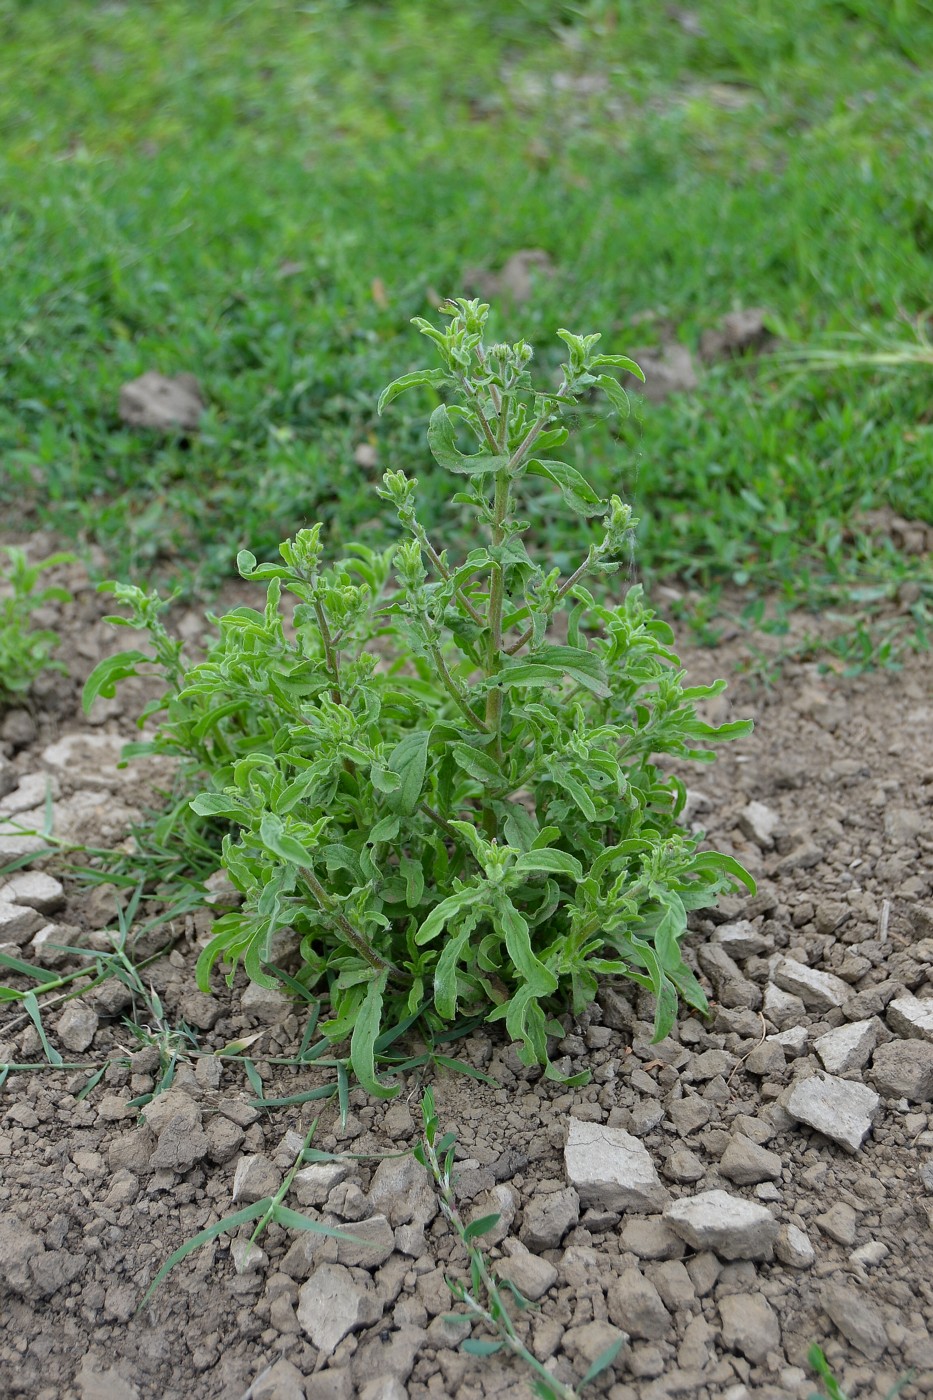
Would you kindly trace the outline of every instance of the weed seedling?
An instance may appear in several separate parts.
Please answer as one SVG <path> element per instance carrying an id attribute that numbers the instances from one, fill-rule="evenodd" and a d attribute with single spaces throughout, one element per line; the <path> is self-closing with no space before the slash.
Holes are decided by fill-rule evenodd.
<path id="1" fill-rule="evenodd" d="M 14 698 L 27 692 L 39 674 L 48 669 L 65 670 L 64 666 L 51 658 L 59 642 L 59 636 L 50 629 L 32 627 L 32 613 L 51 602 L 66 603 L 71 602 L 71 595 L 61 586 L 39 583 L 43 573 L 65 563 L 72 562 L 73 555 L 58 554 L 30 565 L 23 550 L 9 546 L 3 550 L 7 562 L 0 567 L 0 710 Z"/>

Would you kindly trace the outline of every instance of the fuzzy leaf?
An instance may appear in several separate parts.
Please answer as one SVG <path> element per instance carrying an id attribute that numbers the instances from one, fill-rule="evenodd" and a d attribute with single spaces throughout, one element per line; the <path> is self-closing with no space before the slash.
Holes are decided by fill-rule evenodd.
<path id="1" fill-rule="evenodd" d="M 386 804 L 390 810 L 402 815 L 410 815 L 419 803 L 426 770 L 428 745 L 431 733 L 430 729 L 422 729 L 406 735 L 394 748 L 388 760 L 387 768 L 399 777 L 400 783 L 396 791 L 387 795 Z"/>
<path id="2" fill-rule="evenodd" d="M 448 377 L 444 370 L 429 370 L 425 369 L 401 376 L 387 386 L 383 391 L 378 401 L 377 412 L 381 416 L 386 406 L 408 389 L 419 386 L 439 387 L 447 381 Z"/>
<path id="3" fill-rule="evenodd" d="M 517 873 L 537 873 L 564 874 L 579 882 L 583 879 L 583 869 L 579 860 L 568 853 L 551 848 L 533 850 L 519 857 L 514 866 Z"/>
<path id="4" fill-rule="evenodd" d="M 375 1043 L 380 1033 L 384 994 L 389 974 L 384 972 L 370 982 L 364 999 L 357 1013 L 350 1044 L 350 1058 L 353 1069 L 362 1087 L 376 1098 L 387 1099 L 396 1097 L 401 1086 L 389 1087 L 377 1078 L 375 1068 Z"/>
<path id="5" fill-rule="evenodd" d="M 491 455 L 487 453 L 468 455 L 461 453 L 457 447 L 453 425 L 447 407 L 441 404 L 431 415 L 427 436 L 430 451 L 439 465 L 454 473 L 468 476 L 487 475 L 501 470 L 508 465 L 508 455 Z"/>
<path id="6" fill-rule="evenodd" d="M 93 669 L 85 684 L 82 695 L 82 707 L 85 714 L 89 713 L 97 696 L 113 699 L 118 681 L 138 675 L 138 665 L 151 662 L 152 658 L 139 650 L 129 650 L 101 660 Z"/>
<path id="7" fill-rule="evenodd" d="M 525 469 L 528 475 L 547 479 L 557 486 L 565 502 L 575 513 L 585 516 L 591 516 L 605 512 L 606 504 L 579 471 L 563 462 L 554 460 L 531 459 Z"/>

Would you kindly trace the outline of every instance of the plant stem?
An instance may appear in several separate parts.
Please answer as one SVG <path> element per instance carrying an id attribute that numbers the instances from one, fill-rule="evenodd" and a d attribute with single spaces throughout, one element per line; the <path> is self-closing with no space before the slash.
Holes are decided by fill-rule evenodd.
<path id="1" fill-rule="evenodd" d="M 487 617 L 488 627 L 486 677 L 491 678 L 500 670 L 500 654 L 502 647 L 502 624 L 504 597 L 504 568 L 499 562 L 492 564 Z M 505 539 L 505 526 L 509 510 L 511 479 L 508 468 L 496 473 L 493 525 L 491 542 L 494 549 L 500 547 Z M 503 759 L 501 740 L 502 690 L 497 685 L 487 693 L 486 727 L 495 734 L 495 749 L 497 760 L 501 763 Z"/>
<path id="2" fill-rule="evenodd" d="M 336 653 L 323 606 L 316 598 L 313 604 L 325 650 L 327 668 L 331 675 L 332 681 L 331 695 L 334 703 L 341 705 L 342 701 L 339 683 L 339 661 Z"/>
<path id="3" fill-rule="evenodd" d="M 317 901 L 321 911 L 328 915 L 347 940 L 371 966 L 381 971 L 387 971 L 397 977 L 401 976 L 399 969 L 375 950 L 366 939 L 335 906 L 333 901 L 310 868 L 302 865 L 300 869 Z"/>
<path id="4" fill-rule="evenodd" d="M 431 655 L 441 680 L 445 688 L 472 725 L 480 732 L 488 732 L 488 724 L 475 712 L 451 675 L 438 646 L 431 646 Z"/>
<path id="5" fill-rule="evenodd" d="M 427 537 L 426 533 L 422 530 L 419 539 L 423 549 L 434 566 L 446 582 L 451 576 L 450 571 Z M 464 590 L 457 588 L 457 597 L 474 621 L 481 626 L 485 626 L 485 620 L 482 615 L 463 591 Z"/>
<path id="6" fill-rule="evenodd" d="M 595 553 L 591 550 L 587 557 L 568 579 L 559 588 L 555 602 L 555 608 L 563 599 L 566 595 L 591 569 L 595 560 Z M 505 648 L 507 655 L 515 655 L 533 636 L 533 628 L 529 625 L 516 641 Z"/>

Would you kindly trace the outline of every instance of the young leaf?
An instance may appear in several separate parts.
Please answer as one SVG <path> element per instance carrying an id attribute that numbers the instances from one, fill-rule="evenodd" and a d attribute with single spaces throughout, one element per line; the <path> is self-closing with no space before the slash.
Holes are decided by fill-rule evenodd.
<path id="1" fill-rule="evenodd" d="M 130 650 L 102 659 L 93 669 L 85 684 L 82 694 L 82 707 L 85 714 L 89 713 L 97 696 L 109 698 L 115 697 L 117 684 L 123 680 L 137 675 L 139 666 L 150 662 L 152 658 L 139 650 Z"/>
<path id="2" fill-rule="evenodd" d="M 447 407 L 441 404 L 431 415 L 427 436 L 430 451 L 439 465 L 454 473 L 469 476 L 487 475 L 501 470 L 508 465 L 509 456 L 484 453 L 469 455 L 461 453 L 457 447 L 453 425 Z"/>
<path id="3" fill-rule="evenodd" d="M 387 795 L 386 804 L 391 810 L 401 815 L 407 816 L 413 813 L 419 802 L 424 781 L 431 730 L 427 728 L 407 735 L 394 748 L 388 760 L 388 769 L 399 777 L 400 783 L 396 791 Z"/>
<path id="4" fill-rule="evenodd" d="M 378 400 L 377 413 L 381 416 L 386 406 L 401 394 L 411 388 L 419 386 L 440 387 L 448 380 L 448 376 L 444 370 L 421 370 L 401 376 L 384 389 Z"/>
<path id="5" fill-rule="evenodd" d="M 400 1091 L 400 1086 L 387 1086 L 377 1078 L 375 1068 L 375 1043 L 380 1033 L 384 993 L 387 985 L 388 973 L 384 972 L 370 982 L 366 995 L 358 1011 L 351 1039 L 350 1058 L 354 1072 L 362 1087 L 378 1099 L 395 1098 Z"/>

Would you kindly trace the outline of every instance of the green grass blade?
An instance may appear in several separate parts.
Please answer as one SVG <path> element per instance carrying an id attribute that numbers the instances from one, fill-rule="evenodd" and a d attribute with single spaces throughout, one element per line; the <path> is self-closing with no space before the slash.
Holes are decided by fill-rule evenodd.
<path id="1" fill-rule="evenodd" d="M 40 984 L 58 981 L 58 974 L 19 959 L 9 954 L 0 954 L 0 966 L 24 976 L 28 976 Z M 0 988 L 0 997 L 8 990 L 13 997 L 18 997 L 23 994 L 12 989 Z"/>
<path id="2" fill-rule="evenodd" d="M 23 998 L 23 1006 L 36 1028 L 44 1052 L 50 1064 L 56 1067 L 63 1065 L 63 1059 L 60 1054 L 49 1042 L 44 1029 L 38 1004 L 34 992 L 30 991 Z"/>
<path id="3" fill-rule="evenodd" d="M 136 1310 L 137 1315 L 146 1305 L 171 1270 L 195 1250 L 226 1232 L 233 1230 L 258 1218 L 271 1208 L 273 1198 L 267 1197 L 219 1221 L 203 1230 L 179 1247 L 163 1264 L 153 1280 Z"/>

